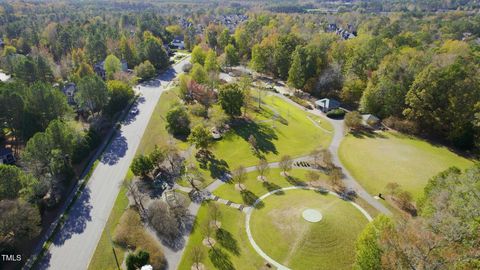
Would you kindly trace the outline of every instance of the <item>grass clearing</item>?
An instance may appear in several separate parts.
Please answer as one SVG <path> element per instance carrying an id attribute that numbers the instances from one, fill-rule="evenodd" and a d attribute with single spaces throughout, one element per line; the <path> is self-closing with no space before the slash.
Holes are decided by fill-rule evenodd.
<path id="1" fill-rule="evenodd" d="M 354 248 L 357 237 L 368 221 L 362 213 L 351 204 L 332 195 L 327 195 L 309 190 L 288 190 L 284 195 L 270 196 L 265 199 L 263 208 L 254 210 L 252 214 L 250 223 L 252 234 L 256 242 L 266 254 L 275 260 L 293 269 L 351 269 L 354 262 L 355 254 Z M 310 223 L 303 219 L 302 212 L 307 209 L 313 209 L 319 211 L 323 217 L 321 221 L 316 223 Z"/>
<path id="2" fill-rule="evenodd" d="M 221 228 L 224 233 L 223 235 L 227 235 L 228 242 L 228 247 L 222 246 L 215 235 L 214 238 L 218 241 L 214 248 L 220 251 L 221 257 L 225 263 L 224 267 L 228 264 L 233 265 L 234 269 L 261 269 L 264 261 L 252 248 L 248 240 L 245 228 L 245 214 L 239 210 L 231 208 L 222 204 L 218 204 L 221 214 Z M 196 220 L 196 224 L 187 244 L 181 261 L 178 270 L 190 270 L 192 265 L 192 251 L 194 247 L 201 247 L 205 255 L 205 259 L 201 262 L 206 266 L 206 269 L 230 269 L 228 268 L 215 267 L 209 256 L 208 248 L 202 244 L 204 236 L 200 227 L 208 217 L 208 204 L 204 203 L 199 210 Z"/>
<path id="3" fill-rule="evenodd" d="M 452 166 L 456 166 L 462 170 L 473 165 L 473 162 L 458 155 L 450 151 L 445 147 L 435 146 L 427 142 L 396 133 L 390 132 L 384 132 L 374 137 L 356 137 L 348 134 L 341 144 L 339 151 L 340 159 L 360 184 L 371 194 L 385 193 L 385 186 L 390 182 L 396 182 L 401 185 L 404 189 L 412 193 L 415 199 L 419 198 L 423 191 L 424 187 L 430 178 L 442 171 Z"/>
<path id="4" fill-rule="evenodd" d="M 181 101 L 180 100 L 177 93 L 178 89 L 175 88 L 170 90 L 163 92 L 153 112 L 138 148 L 137 150 L 137 154 L 147 154 L 153 149 L 155 145 L 158 145 L 159 147 L 164 146 L 171 141 L 175 142 L 179 148 L 183 150 L 187 148 L 188 144 L 184 142 L 174 139 L 168 132 L 166 128 L 166 122 L 165 118 L 167 113 L 174 103 Z"/>
<path id="5" fill-rule="evenodd" d="M 281 155 L 288 155 L 296 157 L 308 154 L 312 150 L 319 147 L 327 147 L 331 140 L 332 134 L 328 133 L 314 125 L 311 120 L 306 117 L 311 115 L 278 97 L 271 95 L 262 99 L 267 111 L 253 118 L 258 117 L 258 120 L 235 126 L 219 141 L 214 146 L 212 150 L 216 157 L 223 160 L 228 164 L 230 168 L 234 168 L 240 165 L 247 166 L 255 165 L 259 158 L 253 153 L 247 139 L 252 135 L 255 137 L 261 153 L 269 162 L 278 161 Z M 329 130 L 333 129 L 328 121 L 322 121 L 322 125 L 325 125 L 325 129 Z M 278 119 L 271 115 L 278 112 Z"/>

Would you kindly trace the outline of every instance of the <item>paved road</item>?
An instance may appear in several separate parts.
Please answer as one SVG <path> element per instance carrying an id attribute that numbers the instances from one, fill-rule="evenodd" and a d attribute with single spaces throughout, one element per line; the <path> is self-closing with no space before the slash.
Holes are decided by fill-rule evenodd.
<path id="1" fill-rule="evenodd" d="M 155 80 L 148 83 L 137 86 L 136 89 L 141 95 L 136 105 L 139 111 L 137 115 L 130 113 L 124 121 L 121 128 L 114 136 L 112 141 L 103 154 L 87 185 L 78 199 L 74 204 L 64 225 L 54 238 L 53 243 L 39 265 L 38 269 L 86 269 L 94 252 L 119 191 L 120 186 L 127 172 L 147 125 L 161 94 L 181 70 L 182 65 L 189 59 L 187 58 L 167 70 Z"/>

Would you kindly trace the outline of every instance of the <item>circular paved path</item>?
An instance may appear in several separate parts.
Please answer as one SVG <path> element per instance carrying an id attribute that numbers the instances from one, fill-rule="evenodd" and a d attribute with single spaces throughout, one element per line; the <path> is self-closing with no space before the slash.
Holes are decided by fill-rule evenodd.
<path id="1" fill-rule="evenodd" d="M 259 202 L 272 195 L 278 192 L 283 191 L 298 189 L 320 191 L 325 191 L 325 189 L 315 188 L 311 187 L 291 186 L 293 187 L 287 187 L 275 190 L 267 193 L 258 198 L 254 204 L 249 209 L 246 214 L 246 230 L 248 238 L 255 251 L 263 258 L 279 270 L 289 270 L 291 269 L 281 264 L 270 257 L 259 247 L 253 238 L 250 227 L 250 221 L 251 215 L 256 206 Z M 372 217 L 368 213 L 367 211 L 357 204 L 353 202 L 349 201 L 356 208 L 366 217 L 369 222 L 372 221 Z M 340 196 L 334 192 L 328 191 L 328 193 L 337 197 L 340 198 Z"/>

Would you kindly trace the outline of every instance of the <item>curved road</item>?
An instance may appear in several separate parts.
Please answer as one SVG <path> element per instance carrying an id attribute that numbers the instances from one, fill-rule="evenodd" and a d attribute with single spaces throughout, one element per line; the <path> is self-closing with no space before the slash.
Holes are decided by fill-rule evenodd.
<path id="1" fill-rule="evenodd" d="M 135 88 L 141 95 L 136 105 L 139 111 L 137 115 L 130 112 L 124 120 L 120 129 L 114 136 L 110 144 L 103 153 L 99 163 L 93 172 L 85 188 L 70 210 L 66 222 L 53 238 L 53 242 L 36 268 L 41 269 L 87 269 L 88 265 L 103 231 L 106 222 L 113 206 L 123 180 L 133 159 L 141 139 L 161 94 L 169 85 L 172 80 L 179 74 L 184 63 L 190 59 L 187 57 L 161 74 L 158 78 L 147 83 L 139 85 Z"/>

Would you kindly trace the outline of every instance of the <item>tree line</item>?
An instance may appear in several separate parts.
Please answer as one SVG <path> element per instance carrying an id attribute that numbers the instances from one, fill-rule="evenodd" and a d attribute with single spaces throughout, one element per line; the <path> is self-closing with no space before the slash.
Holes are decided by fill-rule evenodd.
<path id="1" fill-rule="evenodd" d="M 265 73 L 286 81 L 292 87 L 307 92 L 317 97 L 331 97 L 340 99 L 347 105 L 366 113 L 375 114 L 405 132 L 435 137 L 463 149 L 478 148 L 480 131 L 478 123 L 480 98 L 479 47 L 474 38 L 480 34 L 480 22 L 476 16 L 460 13 L 417 16 L 405 13 L 394 19 L 394 15 L 371 15 L 350 14 L 350 21 L 358 23 L 356 37 L 345 40 L 334 33 L 329 33 L 326 22 L 318 23 L 313 15 L 256 14 L 233 33 L 233 44 L 240 60 L 258 72 Z M 343 17 L 339 22 L 348 23 Z"/>

